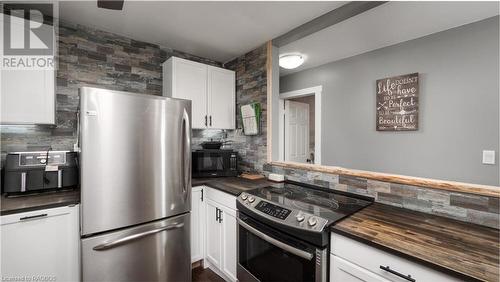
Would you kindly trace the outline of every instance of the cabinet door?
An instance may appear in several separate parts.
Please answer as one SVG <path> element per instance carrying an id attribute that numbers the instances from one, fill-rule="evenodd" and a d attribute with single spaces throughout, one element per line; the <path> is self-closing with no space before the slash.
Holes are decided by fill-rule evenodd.
<path id="1" fill-rule="evenodd" d="M 221 246 L 222 241 L 221 234 L 221 225 L 216 219 L 218 208 L 215 202 L 208 200 L 206 202 L 206 239 L 206 259 L 214 266 L 220 270 L 221 264 L 222 249 Z"/>
<path id="2" fill-rule="evenodd" d="M 0 232 L 1 242 L 1 263 L 2 277 L 18 277 L 35 276 L 46 277 L 46 281 L 52 277 L 58 281 L 78 281 L 80 276 L 79 231 L 79 206 L 63 207 L 17 214 L 2 216 Z"/>
<path id="3" fill-rule="evenodd" d="M 224 274 L 233 281 L 237 281 L 237 230 L 236 211 L 229 209 L 224 207 L 222 214 L 222 246 L 223 250 L 222 261 L 222 265 L 221 269 Z"/>
<path id="4" fill-rule="evenodd" d="M 195 262 L 203 259 L 204 241 L 204 217 L 205 217 L 203 201 L 202 202 L 203 192 L 203 187 L 193 187 L 192 194 L 191 227 L 191 262 Z"/>
<path id="5" fill-rule="evenodd" d="M 0 71 L 0 123 L 5 124 L 55 124 L 55 70 L 32 70 L 28 69 L 22 70 L 14 70 L 6 69 Z M 24 20 L 17 18 L 11 21 L 13 32 L 24 32 Z M 54 33 L 52 26 L 47 25 L 43 25 L 38 28 L 46 32 Z M 3 53 L 3 43 L 0 39 L 0 53 Z"/>
<path id="6" fill-rule="evenodd" d="M 207 65 L 177 58 L 174 58 L 173 75 L 173 90 L 172 97 L 190 100 L 192 101 L 192 128 L 199 129 L 206 128 L 205 121 L 207 114 Z"/>
<path id="7" fill-rule="evenodd" d="M 209 125 L 210 128 L 221 129 L 235 129 L 235 73 L 236 72 L 220 68 L 208 66 L 208 79 Z"/>
<path id="8" fill-rule="evenodd" d="M 390 282 L 390 281 L 367 270 L 359 266 L 349 262 L 337 256 L 331 255 L 330 258 L 330 282 L 336 282 L 340 281 L 345 282 Z"/>

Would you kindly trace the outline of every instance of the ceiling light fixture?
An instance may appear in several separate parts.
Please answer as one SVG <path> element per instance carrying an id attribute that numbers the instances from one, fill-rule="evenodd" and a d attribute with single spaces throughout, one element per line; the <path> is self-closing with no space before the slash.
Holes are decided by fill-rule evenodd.
<path id="1" fill-rule="evenodd" d="M 304 60 L 303 56 L 299 54 L 287 54 L 279 57 L 279 66 L 286 69 L 294 69 L 298 67 L 303 64 Z"/>

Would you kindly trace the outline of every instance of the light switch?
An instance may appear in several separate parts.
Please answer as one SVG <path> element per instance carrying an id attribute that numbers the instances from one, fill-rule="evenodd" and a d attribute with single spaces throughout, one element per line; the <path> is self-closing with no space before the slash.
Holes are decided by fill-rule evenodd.
<path id="1" fill-rule="evenodd" d="M 495 163 L 495 151 L 493 150 L 483 150 L 483 158 L 482 163 L 485 164 L 489 164 L 494 165 Z"/>

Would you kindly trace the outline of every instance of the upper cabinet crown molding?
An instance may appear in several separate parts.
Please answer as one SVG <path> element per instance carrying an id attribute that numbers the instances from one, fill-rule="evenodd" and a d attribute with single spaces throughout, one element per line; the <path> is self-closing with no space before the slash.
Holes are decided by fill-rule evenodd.
<path id="1" fill-rule="evenodd" d="M 172 57 L 163 64 L 163 95 L 169 97 L 185 99 L 192 101 L 192 128 L 197 129 L 235 129 L 235 72 L 233 71 L 200 63 L 176 57 Z"/>
<path id="2" fill-rule="evenodd" d="M 42 124 L 55 125 L 55 88 L 56 70 L 34 69 L 35 70 L 15 69 L 2 69 L 0 72 L 0 103 L 1 105 L 0 124 Z M 20 19 L 10 23 L 17 26 L 13 28 L 14 32 L 20 31 L 24 32 L 24 27 L 29 26 L 22 23 L 27 20 Z M 56 38 L 53 27 L 45 24 L 40 28 L 50 29 L 53 34 L 53 49 L 57 51 L 57 45 Z M 3 43 L 0 37 L 0 54 L 3 54 Z"/>

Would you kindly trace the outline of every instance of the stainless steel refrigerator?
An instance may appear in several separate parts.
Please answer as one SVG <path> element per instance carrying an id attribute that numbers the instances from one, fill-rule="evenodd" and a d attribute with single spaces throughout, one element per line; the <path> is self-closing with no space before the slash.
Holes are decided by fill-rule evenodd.
<path id="1" fill-rule="evenodd" d="M 80 89 L 80 126 L 81 214 L 82 280 L 87 281 L 191 281 L 190 238 L 191 166 L 190 134 L 191 101 L 85 87 Z"/>

